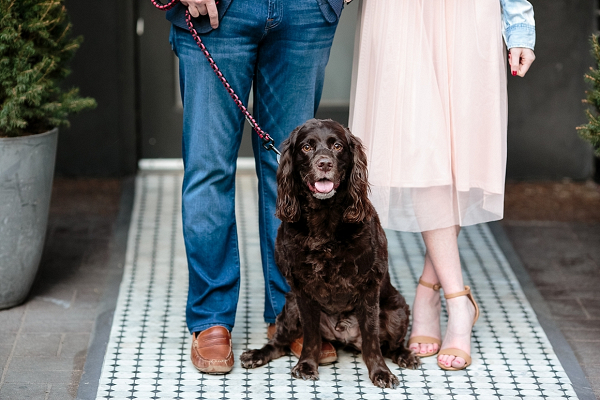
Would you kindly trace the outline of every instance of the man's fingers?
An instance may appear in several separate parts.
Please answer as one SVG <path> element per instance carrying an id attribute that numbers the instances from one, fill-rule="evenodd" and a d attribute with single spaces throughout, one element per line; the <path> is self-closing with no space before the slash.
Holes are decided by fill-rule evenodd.
<path id="1" fill-rule="evenodd" d="M 213 28 L 217 28 L 219 24 L 218 17 L 218 11 L 216 5 L 215 0 L 181 0 L 181 3 L 187 7 L 189 12 L 192 17 L 196 18 L 202 15 L 208 15 L 210 20 L 211 25 Z"/>
<path id="2" fill-rule="evenodd" d="M 192 17 L 197 18 L 200 14 L 200 13 L 196 5 L 194 4 L 186 4 L 182 2 L 182 4 L 186 5 L 188 8 L 188 10 Z"/>
<path id="3" fill-rule="evenodd" d="M 215 3 L 214 0 L 213 0 L 206 2 L 206 8 L 210 21 L 211 26 L 214 30 L 215 29 L 217 28 L 219 24 L 218 15 L 218 11 Z"/>
<path id="4" fill-rule="evenodd" d="M 187 7 L 189 12 L 194 18 L 199 16 L 198 10 L 196 8 L 192 1 L 188 0 L 180 0 L 181 4 Z"/>

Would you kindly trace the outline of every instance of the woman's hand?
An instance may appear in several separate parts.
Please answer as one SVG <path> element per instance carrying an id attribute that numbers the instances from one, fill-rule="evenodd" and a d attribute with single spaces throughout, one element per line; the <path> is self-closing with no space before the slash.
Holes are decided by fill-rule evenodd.
<path id="1" fill-rule="evenodd" d="M 531 65 L 535 59 L 535 55 L 532 49 L 516 47 L 509 50 L 509 62 L 511 69 L 511 75 L 516 76 L 524 77 Z"/>
<path id="2" fill-rule="evenodd" d="M 192 17 L 196 18 L 200 15 L 208 15 L 210 20 L 211 28 L 216 29 L 219 24 L 218 15 L 218 11 L 216 5 L 215 0 L 181 0 L 181 3 L 187 7 Z"/>

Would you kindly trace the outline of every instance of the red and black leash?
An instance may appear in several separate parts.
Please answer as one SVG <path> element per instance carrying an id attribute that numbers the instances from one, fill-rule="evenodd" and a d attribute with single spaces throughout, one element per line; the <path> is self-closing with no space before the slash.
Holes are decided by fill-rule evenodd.
<path id="1" fill-rule="evenodd" d="M 281 155 L 274 144 L 274 140 L 259 126 L 257 122 L 244 105 L 228 82 L 208 51 L 200 38 L 198 33 L 193 26 L 191 14 L 186 9 L 186 24 L 195 41 L 202 52 L 205 56 L 214 72 L 238 107 L 241 111 L 251 126 L 263 142 L 262 145 L 266 150 L 271 150 L 276 153 L 278 162 Z M 181 0 L 172 0 L 167 4 L 163 4 L 158 0 L 151 0 L 156 7 L 161 10 L 166 11 L 174 7 Z"/>

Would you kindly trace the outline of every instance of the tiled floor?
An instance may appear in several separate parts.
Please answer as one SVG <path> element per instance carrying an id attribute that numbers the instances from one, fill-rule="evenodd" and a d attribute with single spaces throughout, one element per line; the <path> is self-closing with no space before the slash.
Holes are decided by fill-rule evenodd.
<path id="1" fill-rule="evenodd" d="M 419 370 L 403 370 L 388 362 L 402 382 L 397 390 L 382 390 L 371 385 L 361 356 L 344 350 L 339 350 L 339 361 L 329 366 L 320 367 L 320 380 L 313 383 L 291 379 L 290 370 L 296 361 L 288 355 L 256 370 L 244 370 L 237 361 L 231 374 L 218 376 L 204 375 L 197 372 L 189 360 L 190 337 L 186 331 L 184 314 L 187 285 L 187 275 L 180 220 L 180 173 L 144 173 L 137 178 L 135 203 L 130 228 L 125 270 L 96 399 L 286 399 L 290 398 L 365 399 L 563 399 L 576 398 L 573 388 L 503 254 L 486 225 L 465 228 L 460 236 L 460 245 L 466 283 L 471 285 L 483 313 L 474 330 L 472 346 L 473 365 L 464 372 L 445 372 L 439 369 L 434 358 L 426 358 Z M 236 358 L 246 349 L 260 347 L 266 340 L 266 327 L 262 320 L 262 277 L 258 244 L 256 182 L 254 175 L 247 172 L 238 174 L 238 225 L 242 266 L 242 287 L 233 339 Z M 418 234 L 388 231 L 391 273 L 394 284 L 411 304 L 423 257 L 423 245 Z"/>

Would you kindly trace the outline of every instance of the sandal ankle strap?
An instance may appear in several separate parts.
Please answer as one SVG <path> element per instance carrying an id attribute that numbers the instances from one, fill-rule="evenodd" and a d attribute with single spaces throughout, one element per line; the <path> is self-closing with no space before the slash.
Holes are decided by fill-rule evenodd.
<path id="1" fill-rule="evenodd" d="M 418 283 L 435 291 L 439 291 L 441 289 L 441 285 L 439 283 L 433 284 L 430 283 L 423 280 L 422 279 L 420 277 Z"/>
<path id="2" fill-rule="evenodd" d="M 444 294 L 445 299 L 449 299 L 453 298 L 467 295 L 468 296 L 471 292 L 470 287 L 465 285 L 465 290 L 460 292 L 456 292 L 451 294 Z"/>
<path id="3" fill-rule="evenodd" d="M 477 303 L 471 293 L 471 290 L 469 286 L 465 285 L 465 290 L 463 291 L 450 294 L 446 294 L 443 296 L 447 299 L 456 298 L 454 297 L 466 296 L 473 305 L 475 309 L 475 314 L 473 324 L 474 325 L 477 320 L 478 320 L 480 312 L 479 307 Z"/>

